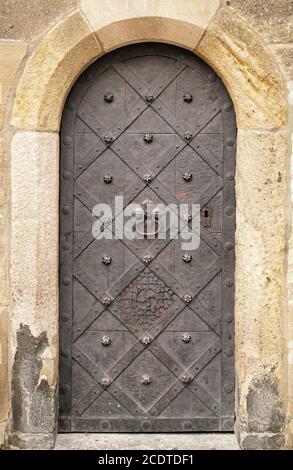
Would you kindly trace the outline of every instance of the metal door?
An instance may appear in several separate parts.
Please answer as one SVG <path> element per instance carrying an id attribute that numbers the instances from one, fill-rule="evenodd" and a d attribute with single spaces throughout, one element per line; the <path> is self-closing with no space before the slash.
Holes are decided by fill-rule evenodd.
<path id="1" fill-rule="evenodd" d="M 233 331 L 235 202 L 234 185 L 236 126 L 232 102 L 221 80 L 209 67 L 193 54 L 172 46 L 153 44 L 144 44 L 124 48 L 109 54 L 95 63 L 78 79 L 66 102 L 61 129 L 60 266 L 60 395 L 59 426 L 61 431 L 145 432 L 232 431 L 234 422 L 234 335 Z M 179 239 L 162 239 L 157 236 L 158 228 L 153 220 L 153 237 L 100 239 L 93 238 L 93 208 L 100 202 L 113 208 L 116 195 L 123 196 L 124 207 L 133 202 L 140 204 L 200 204 L 200 243 L 198 249 L 182 251 Z M 146 215 L 141 226 L 142 234 L 149 221 Z M 184 214 L 185 222 L 190 224 L 191 213 Z M 108 230 L 106 223 L 101 229 Z"/>

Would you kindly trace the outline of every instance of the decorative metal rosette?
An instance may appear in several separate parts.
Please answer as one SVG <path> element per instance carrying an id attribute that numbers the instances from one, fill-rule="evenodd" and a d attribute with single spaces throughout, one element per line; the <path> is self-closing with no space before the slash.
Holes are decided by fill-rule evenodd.
<path id="1" fill-rule="evenodd" d="M 183 298 L 184 302 L 186 303 L 190 303 L 192 299 L 191 295 L 189 294 L 185 294 Z"/>
<path id="2" fill-rule="evenodd" d="M 141 342 L 145 345 L 147 345 L 151 343 L 151 339 L 150 337 L 146 335 L 147 336 L 144 336 L 141 340 Z"/>
<path id="3" fill-rule="evenodd" d="M 143 175 L 143 180 L 146 182 L 150 182 L 152 178 L 151 174 L 147 173 Z"/>
<path id="4" fill-rule="evenodd" d="M 112 260 L 113 259 L 109 256 L 103 256 L 102 261 L 103 264 L 107 265 L 111 264 Z"/>
<path id="5" fill-rule="evenodd" d="M 187 171 L 182 175 L 184 176 L 182 176 L 184 180 L 188 182 L 189 181 L 191 181 L 192 177 L 192 173 L 188 171 Z"/>
<path id="6" fill-rule="evenodd" d="M 151 381 L 151 376 L 147 374 L 144 374 L 142 377 L 142 383 L 146 385 L 150 383 Z"/>
<path id="7" fill-rule="evenodd" d="M 192 219 L 192 215 L 189 213 L 185 213 L 183 217 L 185 221 L 190 222 Z"/>
<path id="8" fill-rule="evenodd" d="M 189 374 L 184 374 L 181 378 L 181 382 L 184 384 L 189 384 L 191 381 L 192 380 L 191 376 L 187 375 Z"/>
<path id="9" fill-rule="evenodd" d="M 151 93 L 149 92 L 145 94 L 145 100 L 148 102 L 152 102 L 154 99 L 154 95 Z"/>
<path id="10" fill-rule="evenodd" d="M 106 307 L 110 305 L 111 303 L 111 299 L 109 297 L 105 297 L 102 302 L 105 307 L 106 305 Z"/>
<path id="11" fill-rule="evenodd" d="M 188 253 L 187 253 L 182 256 L 182 260 L 186 263 L 190 263 L 192 259 L 192 255 Z"/>
<path id="12" fill-rule="evenodd" d="M 106 377 L 102 378 L 100 382 L 103 387 L 106 388 L 111 384 L 111 379 L 109 377 Z"/>
<path id="13" fill-rule="evenodd" d="M 189 141 L 191 140 L 193 136 L 191 132 L 187 131 L 184 133 L 184 136 L 185 140 Z"/>
<path id="14" fill-rule="evenodd" d="M 183 100 L 188 103 L 192 102 L 193 100 L 193 95 L 191 93 L 187 92 L 183 95 Z"/>
<path id="15" fill-rule="evenodd" d="M 105 135 L 104 138 L 104 142 L 107 144 L 111 144 L 113 141 L 113 136 L 109 135 Z"/>
<path id="16" fill-rule="evenodd" d="M 112 175 L 108 173 L 109 174 L 104 175 L 104 181 L 107 185 L 108 184 L 112 183 L 113 179 L 113 176 Z"/>
<path id="17" fill-rule="evenodd" d="M 184 333 L 181 338 L 183 342 L 188 343 L 191 341 L 191 335 L 188 333 Z"/>
<path id="18" fill-rule="evenodd" d="M 111 340 L 108 336 L 104 335 L 101 340 L 101 343 L 105 346 L 106 346 L 110 345 L 111 341 Z"/>
<path id="19" fill-rule="evenodd" d="M 149 264 L 151 262 L 152 258 L 150 254 L 145 254 L 143 257 L 143 261 L 145 264 Z"/>
<path id="20" fill-rule="evenodd" d="M 153 135 L 149 133 L 148 133 L 144 135 L 144 140 L 146 143 L 150 143 L 153 142 Z"/>
<path id="21" fill-rule="evenodd" d="M 112 102 L 114 97 L 112 93 L 108 92 L 106 94 L 105 92 L 104 99 L 107 103 L 108 103 Z"/>

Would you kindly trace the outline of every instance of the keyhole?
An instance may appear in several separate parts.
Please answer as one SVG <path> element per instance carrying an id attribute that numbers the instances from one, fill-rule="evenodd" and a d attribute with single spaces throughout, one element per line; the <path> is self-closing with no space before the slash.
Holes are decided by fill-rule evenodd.
<path id="1" fill-rule="evenodd" d="M 206 218 L 210 215 L 209 214 L 208 208 L 204 208 L 203 213 L 205 218 Z"/>
<path id="2" fill-rule="evenodd" d="M 154 235 L 156 239 L 157 238 L 158 238 L 159 227 L 158 220 L 158 214 L 159 213 L 155 212 L 154 217 L 155 227 L 155 231 L 152 233 L 149 232 L 148 222 L 149 218 L 148 214 L 145 213 L 144 216 L 144 238 L 148 238 L 148 235 Z"/>

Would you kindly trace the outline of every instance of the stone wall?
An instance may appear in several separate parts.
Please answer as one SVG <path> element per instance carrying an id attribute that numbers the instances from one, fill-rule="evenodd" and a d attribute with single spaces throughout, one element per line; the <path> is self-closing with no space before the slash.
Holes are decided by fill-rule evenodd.
<path id="1" fill-rule="evenodd" d="M 288 0 L 185 0 L 183 9 L 181 0 L 29 0 L 25 2 L 3 0 L 1 4 L 0 27 L 0 444 L 13 447 L 51 447 L 56 429 L 56 388 L 58 373 L 58 313 L 57 309 L 58 213 L 58 133 L 63 104 L 72 84 L 84 69 L 103 53 L 126 44 L 144 41 L 159 41 L 172 43 L 192 50 L 210 64 L 223 79 L 234 102 L 239 130 L 237 158 L 237 231 L 236 304 L 237 430 L 242 447 L 259 448 L 293 447 L 293 235 L 291 231 L 293 192 L 288 175 L 292 174 L 290 156 L 292 146 L 288 137 L 293 131 L 293 3 Z M 46 414 L 36 413 L 40 402 L 45 403 Z M 39 217 L 46 212 L 45 219 Z"/>

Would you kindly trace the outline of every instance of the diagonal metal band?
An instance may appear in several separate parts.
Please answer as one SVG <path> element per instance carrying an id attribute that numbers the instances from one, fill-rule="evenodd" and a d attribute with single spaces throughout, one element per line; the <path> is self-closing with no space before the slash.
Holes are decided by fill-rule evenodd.
<path id="1" fill-rule="evenodd" d="M 182 391 L 185 386 L 182 382 L 178 379 L 165 393 L 156 403 L 149 411 L 150 416 L 157 416 L 161 414 L 164 409 L 168 406 L 170 402 L 174 400 L 177 395 Z M 220 340 L 218 340 L 186 371 L 185 374 L 188 374 L 191 378 L 192 381 L 200 372 L 221 350 L 221 345 Z M 212 406 L 217 405 L 214 402 Z"/>

